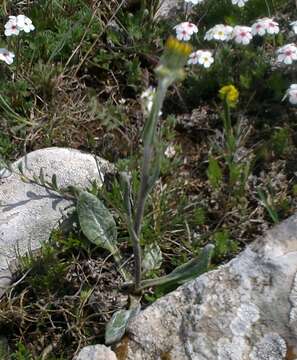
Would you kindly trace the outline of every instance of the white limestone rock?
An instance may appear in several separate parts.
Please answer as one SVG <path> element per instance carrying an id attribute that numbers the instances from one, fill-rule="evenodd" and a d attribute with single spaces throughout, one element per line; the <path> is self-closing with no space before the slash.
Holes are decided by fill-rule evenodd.
<path id="1" fill-rule="evenodd" d="M 257 241 L 227 264 L 201 276 L 157 301 L 142 312 L 130 323 L 128 330 L 128 354 L 126 360 L 160 360 L 165 358 L 179 360 L 281 360 L 297 358 L 297 214 L 269 231 L 265 237 Z"/>
<path id="2" fill-rule="evenodd" d="M 111 165 L 106 161 L 88 154 L 73 149 L 63 148 L 46 148 L 29 153 L 12 165 L 13 173 L 5 172 L 0 179 L 0 289 L 7 278 L 1 277 L 8 268 L 8 264 L 16 258 L 16 254 L 22 255 L 28 251 L 38 249 L 41 243 L 48 240 L 51 232 L 72 203 L 53 191 L 49 191 L 35 184 L 29 184 L 22 181 L 19 175 L 15 173 L 20 162 L 23 164 L 24 173 L 30 177 L 34 174 L 38 176 L 42 167 L 46 179 L 50 180 L 52 175 L 56 174 L 58 186 L 64 188 L 70 185 L 81 187 L 88 187 L 91 180 L 97 180 L 100 184 L 105 172 L 111 169 Z"/>
<path id="3" fill-rule="evenodd" d="M 94 345 L 92 346 L 88 346 L 82 349 L 79 353 L 75 360 L 117 360 L 117 359 L 113 351 L 112 351 L 107 347 L 103 345 Z"/>
<path id="4" fill-rule="evenodd" d="M 185 1 L 183 0 L 162 0 L 164 1 L 160 1 L 160 6 L 156 14 L 156 18 L 161 20 L 166 19 L 174 19 L 182 11 L 185 11 Z"/>

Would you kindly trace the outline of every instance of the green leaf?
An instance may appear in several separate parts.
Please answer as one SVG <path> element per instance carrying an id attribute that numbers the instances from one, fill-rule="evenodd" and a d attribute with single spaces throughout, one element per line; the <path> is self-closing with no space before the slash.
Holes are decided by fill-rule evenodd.
<path id="1" fill-rule="evenodd" d="M 208 178 L 213 188 L 217 189 L 219 187 L 223 177 L 221 168 L 220 167 L 217 160 L 211 157 L 209 159 L 209 164 L 207 172 Z"/>
<path id="2" fill-rule="evenodd" d="M 44 173 L 43 168 L 40 168 L 39 176 L 39 180 L 42 185 L 46 184 L 45 183 L 45 177 Z"/>
<path id="3" fill-rule="evenodd" d="M 93 243 L 109 251 L 113 254 L 118 253 L 118 250 L 116 245 L 117 239 L 117 230 L 115 220 L 110 212 L 98 198 L 94 195 L 86 191 L 80 193 L 77 204 L 77 209 L 79 221 L 82 230 L 85 236 Z"/>
<path id="4" fill-rule="evenodd" d="M 155 279 L 145 280 L 141 282 L 141 289 L 154 286 L 158 286 L 158 291 L 166 293 L 176 288 L 176 287 L 196 278 L 197 277 L 208 270 L 213 253 L 214 245 L 210 244 L 204 247 L 201 255 L 178 267 L 169 274 L 165 276 Z"/>
<path id="5" fill-rule="evenodd" d="M 132 309 L 126 310 L 120 310 L 114 313 L 110 321 L 107 323 L 105 333 L 105 343 L 106 345 L 110 345 L 115 343 L 121 340 L 121 339 L 125 333 L 129 320 L 139 312 L 140 308 L 138 305 L 137 307 Z"/>
<path id="6" fill-rule="evenodd" d="M 160 248 L 157 244 L 153 243 L 145 247 L 144 252 L 144 256 L 142 264 L 144 272 L 146 272 L 159 269 L 162 264 L 162 253 Z"/>
<path id="7" fill-rule="evenodd" d="M 52 177 L 51 181 L 52 183 L 53 188 L 57 190 L 58 190 L 57 178 L 56 174 L 53 174 Z"/>

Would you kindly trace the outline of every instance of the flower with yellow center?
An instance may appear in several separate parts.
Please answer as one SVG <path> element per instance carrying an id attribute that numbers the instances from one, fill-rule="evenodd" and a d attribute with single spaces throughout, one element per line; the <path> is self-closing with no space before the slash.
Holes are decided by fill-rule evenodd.
<path id="1" fill-rule="evenodd" d="M 227 86 L 223 86 L 219 91 L 219 95 L 221 99 L 225 100 L 230 107 L 235 107 L 239 97 L 239 93 L 235 86 L 233 85 L 225 85 Z"/>

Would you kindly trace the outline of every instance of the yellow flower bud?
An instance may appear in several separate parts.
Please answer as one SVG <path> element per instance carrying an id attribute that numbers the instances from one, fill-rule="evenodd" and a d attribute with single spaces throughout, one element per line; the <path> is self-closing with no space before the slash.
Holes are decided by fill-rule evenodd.
<path id="1" fill-rule="evenodd" d="M 175 38 L 171 36 L 168 39 L 165 46 L 167 50 L 174 52 L 177 55 L 187 57 L 191 54 L 192 50 L 192 47 L 189 45 L 185 43 L 179 41 Z"/>
<path id="2" fill-rule="evenodd" d="M 227 86 L 223 86 L 219 91 L 219 95 L 221 99 L 226 100 L 226 101 L 230 107 L 234 107 L 235 106 L 237 102 L 239 97 L 239 93 L 235 86 L 233 85 L 225 85 Z"/>

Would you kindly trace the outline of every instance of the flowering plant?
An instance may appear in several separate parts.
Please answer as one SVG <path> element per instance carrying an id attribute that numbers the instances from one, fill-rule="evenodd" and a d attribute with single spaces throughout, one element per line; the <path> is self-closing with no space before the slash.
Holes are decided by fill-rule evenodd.
<path id="1" fill-rule="evenodd" d="M 31 19 L 22 14 L 21 14 L 17 16 L 9 16 L 9 20 L 7 22 L 4 27 L 5 29 L 4 33 L 6 37 L 14 36 L 18 36 L 23 30 L 26 34 L 34 30 L 35 28 L 33 24 Z M 15 54 L 5 48 L 0 48 L 0 60 L 4 61 L 6 64 L 10 65 L 14 62 Z M 19 49 L 19 45 L 18 44 L 17 49 L 18 50 Z"/>

